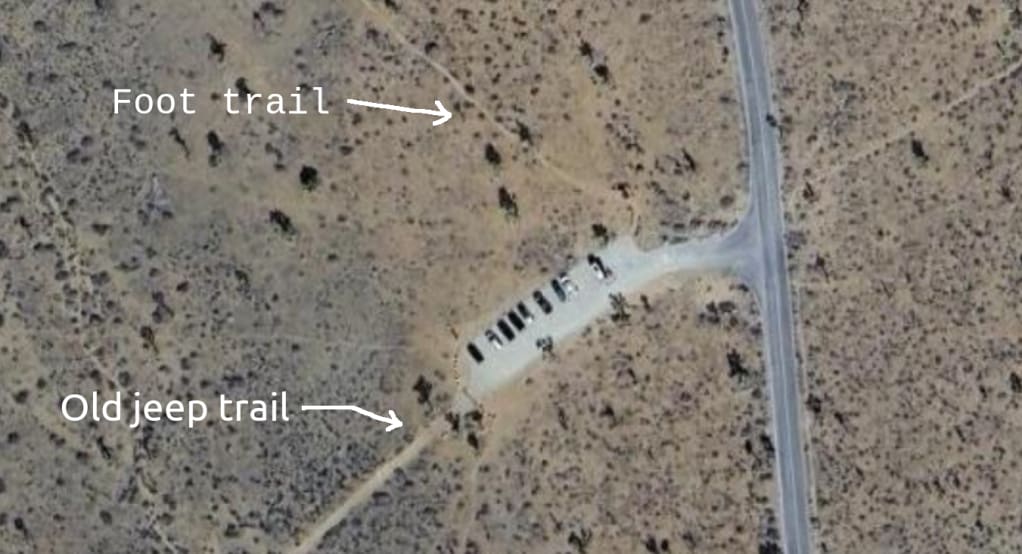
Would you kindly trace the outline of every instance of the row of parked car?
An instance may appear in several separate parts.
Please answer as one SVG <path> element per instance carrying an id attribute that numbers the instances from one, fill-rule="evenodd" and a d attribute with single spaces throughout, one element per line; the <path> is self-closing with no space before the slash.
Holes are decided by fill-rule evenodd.
<path id="1" fill-rule="evenodd" d="M 494 349 L 499 350 L 515 339 L 516 333 L 520 333 L 535 320 L 533 313 L 524 301 L 520 301 L 496 322 L 495 328 L 489 328 L 484 333 L 484 337 Z M 550 288 L 559 302 L 565 303 L 578 294 L 579 288 L 565 272 L 561 272 L 558 276 L 550 281 Z M 613 273 L 604 263 L 600 257 L 590 253 L 587 258 L 588 264 L 600 281 L 608 281 L 613 279 Z M 539 288 L 532 292 L 532 300 L 543 314 L 551 314 L 555 306 Z M 472 341 L 467 346 L 468 353 L 476 363 L 482 363 L 485 358 L 482 352 Z M 543 345 L 537 343 L 538 348 L 543 349 Z"/>

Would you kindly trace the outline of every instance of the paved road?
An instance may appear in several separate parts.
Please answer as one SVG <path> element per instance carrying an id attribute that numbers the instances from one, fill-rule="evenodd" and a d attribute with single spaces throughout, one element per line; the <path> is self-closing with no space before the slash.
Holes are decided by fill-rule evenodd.
<path id="1" fill-rule="evenodd" d="M 811 550 L 808 510 L 808 483 L 800 423 L 802 406 L 798 383 L 799 369 L 795 354 L 789 280 L 786 262 L 777 130 L 767 122 L 767 116 L 772 113 L 769 74 L 763 39 L 754 0 L 728 0 L 736 43 L 743 103 L 746 120 L 751 206 L 743 225 L 754 225 L 759 232 L 749 234 L 758 238 L 758 260 L 744 269 L 759 295 L 764 319 L 764 345 L 773 421 L 779 496 L 779 516 L 783 549 L 786 554 L 808 554 Z"/>
<path id="2" fill-rule="evenodd" d="M 583 261 L 566 272 L 579 286 L 579 294 L 564 304 L 556 301 L 548 284 L 537 287 L 557 306 L 551 314 L 543 314 L 531 299 L 531 291 L 525 291 L 489 320 L 477 321 L 478 329 L 490 328 L 521 300 L 537 318 L 498 350 L 481 335 L 472 339 L 486 357 L 478 364 L 466 359 L 464 351 L 459 365 L 469 368 L 463 387 L 467 396 L 458 397 L 456 408 L 463 411 L 490 392 L 521 376 L 527 367 L 541 356 L 534 342 L 541 337 L 552 337 L 556 344 L 580 332 L 585 326 L 611 309 L 609 293 L 634 293 L 659 277 L 673 272 L 734 271 L 756 291 L 763 315 L 764 347 L 774 435 L 779 498 L 779 520 L 783 549 L 786 554 L 807 554 L 811 552 L 806 465 L 800 424 L 802 405 L 798 382 L 799 370 L 795 354 L 792 309 L 785 251 L 784 226 L 781 198 L 778 131 L 766 121 L 772 112 L 768 66 L 754 0 L 728 0 L 737 46 L 739 77 L 745 114 L 749 168 L 750 207 L 739 224 L 727 233 L 643 253 L 628 239 L 620 240 L 598 253 L 618 277 L 612 282 L 598 281 Z"/>

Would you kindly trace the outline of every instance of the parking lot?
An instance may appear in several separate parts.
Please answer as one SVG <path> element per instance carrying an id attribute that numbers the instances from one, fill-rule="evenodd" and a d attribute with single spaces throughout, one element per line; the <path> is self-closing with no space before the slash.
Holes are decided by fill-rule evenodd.
<path id="1" fill-rule="evenodd" d="M 612 311 L 612 295 L 635 293 L 659 277 L 675 272 L 690 270 L 721 270 L 734 267 L 743 259 L 739 236 L 745 230 L 740 228 L 724 236 L 662 247 L 652 251 L 643 251 L 628 237 L 618 239 L 605 248 L 591 253 L 602 262 L 603 271 L 596 270 L 588 255 L 563 272 L 563 278 L 556 274 L 517 295 L 495 312 L 485 328 L 480 329 L 466 344 L 459 354 L 459 364 L 463 369 L 463 387 L 468 396 L 476 400 L 519 377 L 530 364 L 542 357 L 544 341 L 556 348 L 557 344 L 582 331 L 599 317 Z M 535 295 L 537 291 L 551 306 L 548 314 Z M 562 281 L 563 301 L 551 282 Z M 524 305 L 532 321 L 523 316 L 518 303 Z M 523 325 L 520 330 L 515 323 L 517 317 Z M 468 348 L 470 344 L 477 351 L 478 357 Z M 601 279 L 602 272 L 611 273 Z"/>

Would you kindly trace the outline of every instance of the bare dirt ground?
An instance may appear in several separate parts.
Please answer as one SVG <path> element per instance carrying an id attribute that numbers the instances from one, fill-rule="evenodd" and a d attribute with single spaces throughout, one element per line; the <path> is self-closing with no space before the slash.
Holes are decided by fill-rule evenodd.
<path id="1" fill-rule="evenodd" d="M 167 550 L 212 551 L 280 551 L 291 547 L 370 475 L 443 415 L 454 389 L 453 355 L 477 317 L 612 235 L 636 232 L 650 243 L 706 232 L 735 219 L 743 204 L 737 116 L 722 2 L 614 10 L 585 6 L 441 11 L 435 6 L 402 2 L 399 8 L 355 1 L 287 3 L 116 2 L 7 4 L 0 42 L 0 406 L 6 425 L 0 475 L 0 541 L 15 552 Z M 133 430 L 117 424 L 68 424 L 56 412 L 63 395 L 96 390 L 107 396 L 118 390 L 162 398 L 268 397 L 271 391 L 287 390 L 295 403 L 357 403 L 371 410 L 395 409 L 407 427 L 388 435 L 363 418 L 322 414 L 299 416 L 291 424 L 208 424 L 192 431 L 167 422 Z M 324 87 L 330 116 L 227 116 L 217 95 L 227 89 L 288 93 L 299 85 Z M 196 93 L 197 116 L 111 115 L 113 88 L 175 93 L 185 87 Z M 437 97 L 455 112 L 455 120 L 434 130 L 426 119 L 346 108 L 344 97 L 429 107 Z M 677 62 L 666 68 L 652 62 L 666 56 Z M 470 44 L 490 44 L 472 56 Z"/>
<path id="2" fill-rule="evenodd" d="M 925 125 L 949 105 L 962 102 L 1019 63 L 1021 53 L 1018 29 L 1022 22 L 1017 2 L 996 0 L 938 5 L 927 1 L 891 2 L 877 0 L 864 2 L 766 2 L 776 85 L 784 113 L 779 118 L 785 134 L 784 157 L 795 179 L 785 180 L 790 187 L 799 179 L 830 174 L 876 150 L 906 137 L 915 128 Z"/>
<path id="3" fill-rule="evenodd" d="M 555 358 L 542 363 L 532 377 L 494 396 L 483 411 L 454 421 L 445 438 L 399 472 L 327 536 L 320 551 L 329 552 L 354 545 L 361 552 L 431 551 L 488 553 L 547 552 L 750 552 L 774 546 L 772 448 L 768 435 L 762 364 L 758 354 L 758 320 L 749 294 L 725 279 L 701 279 L 682 284 L 665 282 L 645 297 L 628 298 L 627 319 L 604 319 L 592 325 L 580 340 L 556 351 Z"/>
<path id="4" fill-rule="evenodd" d="M 377 21 L 451 79 L 463 106 L 471 109 L 471 115 L 488 121 L 523 150 L 523 156 L 540 161 L 549 171 L 548 183 L 532 183 L 519 193 L 537 206 L 556 204 L 545 187 L 584 189 L 609 204 L 625 201 L 640 239 L 649 246 L 729 227 L 745 207 L 745 186 L 741 171 L 742 135 L 730 49 L 730 27 L 724 2 L 676 3 L 660 1 L 624 6 L 577 1 L 549 5 L 542 3 L 476 5 L 434 1 L 398 3 L 366 0 Z"/>
<path id="5" fill-rule="evenodd" d="M 788 204 L 794 281 L 799 294 L 802 355 L 808 377 L 808 405 L 816 494 L 817 546 L 821 552 L 1018 552 L 1022 532 L 1018 499 L 1021 488 L 1022 354 L 1019 285 L 1022 281 L 1022 253 L 1015 239 L 1022 230 L 1018 216 L 1020 129 L 1017 111 L 1019 11 L 1013 3 L 993 2 L 972 6 L 867 2 L 843 7 L 837 20 L 826 6 L 813 2 L 804 18 L 775 6 L 775 61 L 783 70 L 781 104 L 786 113 L 785 141 L 791 155 Z M 823 128 L 814 123 L 825 111 L 834 109 L 844 123 Z M 854 52 L 856 63 L 827 63 L 826 52 L 842 58 Z M 829 46 L 818 61 L 805 58 L 825 41 Z"/>

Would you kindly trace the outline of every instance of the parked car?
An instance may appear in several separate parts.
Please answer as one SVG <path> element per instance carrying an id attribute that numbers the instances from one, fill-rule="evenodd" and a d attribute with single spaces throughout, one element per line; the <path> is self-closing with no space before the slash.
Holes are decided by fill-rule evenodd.
<path id="1" fill-rule="evenodd" d="M 467 346 L 467 350 L 470 355 L 476 363 L 480 363 L 484 361 L 484 357 L 480 350 L 470 341 Z"/>
<path id="2" fill-rule="evenodd" d="M 613 278 L 613 272 L 606 266 L 601 258 L 594 254 L 589 254 L 587 260 L 590 267 L 596 275 L 599 280 L 609 280 Z"/>
<path id="3" fill-rule="evenodd" d="M 502 319 L 497 321 L 497 326 L 501 333 L 508 341 L 512 341 L 516 335 L 509 324 Z"/>
<path id="4" fill-rule="evenodd" d="M 525 303 L 520 301 L 517 305 L 517 309 L 519 314 L 524 321 L 526 325 L 531 324 L 534 320 L 533 314 L 531 312 L 525 304 Z"/>
<path id="5" fill-rule="evenodd" d="M 503 348 L 503 342 L 492 329 L 487 329 L 485 333 L 485 337 L 488 341 L 494 348 L 499 350 Z"/>
<path id="6" fill-rule="evenodd" d="M 518 332 L 525 328 L 525 324 L 515 311 L 512 310 L 507 313 L 507 318 L 515 328 Z"/>
<path id="7" fill-rule="evenodd" d="M 561 302 L 565 302 L 567 299 L 567 295 L 560 282 L 558 279 L 552 279 L 550 283 L 551 287 L 554 292 L 556 296 Z"/>
<path id="8" fill-rule="evenodd" d="M 545 314 L 550 314 L 553 308 L 551 304 L 539 289 L 533 292 L 533 299 L 543 312 Z"/>
<path id="9" fill-rule="evenodd" d="M 579 290 L 576 284 L 568 277 L 566 273 L 562 272 L 558 277 L 557 281 L 558 281 L 563 289 L 566 293 L 568 297 L 574 296 Z"/>

